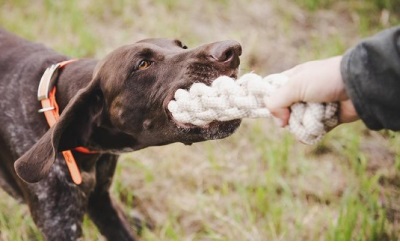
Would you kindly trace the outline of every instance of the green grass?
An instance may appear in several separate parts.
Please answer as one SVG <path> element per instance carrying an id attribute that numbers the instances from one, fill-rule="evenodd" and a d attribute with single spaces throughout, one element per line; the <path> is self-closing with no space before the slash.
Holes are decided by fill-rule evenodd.
<path id="1" fill-rule="evenodd" d="M 370 132 L 360 123 L 338 127 L 330 133 L 317 146 L 306 146 L 299 143 L 287 132 L 274 126 L 270 120 L 246 120 L 234 135 L 223 140 L 195 144 L 190 147 L 177 144 L 147 149 L 124 155 L 119 162 L 112 189 L 113 195 L 129 217 L 134 229 L 134 217 L 139 217 L 153 226 L 139 232 L 142 240 L 398 240 L 400 233 L 400 138 L 395 132 Z M 284 70 L 301 62 L 340 54 L 363 38 L 400 21 L 397 0 L 377 1 L 334 1 L 328 0 L 264 1 L 260 0 L 216 1 L 138 1 L 116 0 L 101 4 L 93 0 L 49 1 L 0 0 L 0 26 L 31 40 L 44 43 L 60 52 L 75 57 L 101 57 L 118 46 L 149 37 L 179 38 L 191 47 L 216 40 L 235 39 L 243 45 L 241 73 L 252 71 L 264 75 Z M 0 191 L 0 240 L 43 240 L 29 215 L 28 208 Z M 104 240 L 90 220 L 86 217 L 83 223 L 83 240 Z"/>
<path id="2" fill-rule="evenodd" d="M 42 235 L 38 231 L 32 220 L 29 215 L 27 208 L 14 209 L 21 205 L 8 199 L 1 199 L 0 206 L 2 210 L 0 214 L 0 238 L 7 240 L 21 240 L 32 239 L 41 240 L 43 239 Z M 6 195 L 2 193 L 2 196 Z"/>

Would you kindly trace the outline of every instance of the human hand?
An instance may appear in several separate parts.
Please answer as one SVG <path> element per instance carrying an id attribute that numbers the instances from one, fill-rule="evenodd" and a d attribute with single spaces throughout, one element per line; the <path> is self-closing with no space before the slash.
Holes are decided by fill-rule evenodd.
<path id="1" fill-rule="evenodd" d="M 339 123 L 345 123 L 352 122 L 359 119 L 354 107 L 346 92 L 340 70 L 341 56 L 337 56 L 328 59 L 308 62 L 298 65 L 282 73 L 289 77 L 288 83 L 278 89 L 266 102 L 267 107 L 275 118 L 279 125 L 283 127 L 288 124 L 290 113 L 289 107 L 296 102 L 315 102 L 319 103 L 326 102 L 339 102 Z"/>

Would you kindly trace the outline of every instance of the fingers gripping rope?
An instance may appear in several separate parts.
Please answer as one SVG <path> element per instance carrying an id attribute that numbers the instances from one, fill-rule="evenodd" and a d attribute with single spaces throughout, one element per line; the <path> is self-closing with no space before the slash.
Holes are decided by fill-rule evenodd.
<path id="1" fill-rule="evenodd" d="M 282 74 L 274 74 L 263 78 L 258 75 L 253 73 L 249 73 L 244 75 L 237 80 L 224 76 L 217 78 L 209 87 L 203 83 L 194 83 L 189 90 L 178 89 L 175 94 L 175 100 L 173 100 L 167 105 L 169 110 L 178 122 L 189 123 L 198 126 L 204 126 L 213 121 L 225 121 L 246 118 L 264 118 L 272 116 L 265 105 L 265 100 L 270 96 L 281 86 L 287 82 L 288 77 Z M 307 144 L 313 144 L 319 141 L 327 131 L 337 125 L 338 121 L 338 117 L 337 113 L 338 107 L 337 103 L 297 103 L 291 106 L 291 114 L 289 120 L 289 130 L 295 135 L 297 139 Z"/>

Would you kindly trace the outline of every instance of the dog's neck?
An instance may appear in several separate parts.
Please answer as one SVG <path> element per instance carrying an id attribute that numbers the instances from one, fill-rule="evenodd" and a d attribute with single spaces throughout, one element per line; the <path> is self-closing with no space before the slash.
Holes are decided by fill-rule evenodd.
<path id="1" fill-rule="evenodd" d="M 97 63 L 97 60 L 85 59 L 81 59 L 83 60 L 78 60 L 67 65 L 63 68 L 61 73 L 57 82 L 57 92 L 56 97 L 60 108 L 60 112 L 62 112 L 71 99 L 76 95 L 79 90 L 84 88 L 91 82 L 94 69 Z"/>

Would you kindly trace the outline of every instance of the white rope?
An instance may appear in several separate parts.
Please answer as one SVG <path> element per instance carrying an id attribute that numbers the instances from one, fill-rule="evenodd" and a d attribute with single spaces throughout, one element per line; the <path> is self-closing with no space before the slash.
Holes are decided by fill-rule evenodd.
<path id="1" fill-rule="evenodd" d="M 168 104 L 168 108 L 176 121 L 183 123 L 187 123 L 199 126 L 204 126 L 213 121 L 225 121 L 246 118 L 261 118 L 270 117 L 271 115 L 265 104 L 265 100 L 274 93 L 275 90 L 287 82 L 288 76 L 281 74 L 274 74 L 263 78 L 258 75 L 253 73 L 249 73 L 244 75 L 237 80 L 224 76 L 218 78 L 209 86 L 203 83 L 194 83 L 189 90 L 178 89 L 175 94 L 175 99 Z M 337 103 L 297 103 L 291 106 L 291 113 L 288 126 L 290 131 L 295 135 L 297 139 L 307 144 L 313 144 L 322 139 L 323 135 L 332 128 L 337 125 L 338 121 L 337 111 L 339 107 Z"/>

